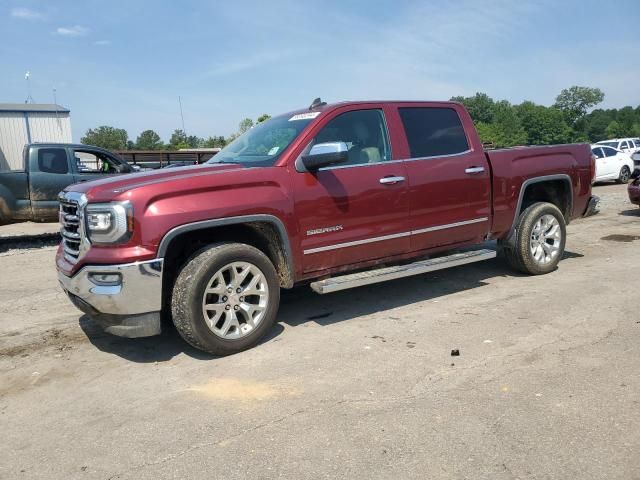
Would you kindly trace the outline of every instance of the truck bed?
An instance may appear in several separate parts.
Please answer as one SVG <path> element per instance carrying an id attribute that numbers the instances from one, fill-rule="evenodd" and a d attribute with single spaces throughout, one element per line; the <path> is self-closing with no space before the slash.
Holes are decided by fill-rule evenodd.
<path id="1" fill-rule="evenodd" d="M 573 193 L 573 200 L 567 220 L 581 216 L 585 210 L 590 197 L 591 177 L 591 152 L 589 144 L 566 144 L 550 146 L 520 147 L 485 151 L 492 171 L 492 189 L 494 214 L 492 231 L 495 238 L 499 238 L 510 230 L 514 222 L 514 214 L 517 210 L 520 194 L 525 183 L 535 178 L 545 177 L 569 179 Z"/>

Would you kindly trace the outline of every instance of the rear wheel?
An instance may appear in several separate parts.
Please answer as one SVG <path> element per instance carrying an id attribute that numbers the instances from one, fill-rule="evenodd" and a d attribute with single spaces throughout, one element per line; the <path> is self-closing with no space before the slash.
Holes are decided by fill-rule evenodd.
<path id="1" fill-rule="evenodd" d="M 525 273 L 536 275 L 549 273 L 555 269 L 564 252 L 566 237 L 566 225 L 564 217 L 560 211 L 554 204 L 540 202 L 532 205 L 523 211 L 519 218 L 512 240 L 501 241 L 500 244 L 510 265 L 516 269 Z"/>
<path id="2" fill-rule="evenodd" d="M 216 355 L 229 355 L 254 346 L 272 327 L 277 313 L 280 294 L 278 277 L 273 265 L 267 256 L 259 250 L 249 245 L 234 243 L 221 243 L 209 246 L 197 252 L 186 262 L 175 281 L 172 298 L 172 317 L 177 330 L 186 341 L 195 347 Z"/>
<path id="3" fill-rule="evenodd" d="M 629 181 L 631 174 L 629 167 L 625 165 L 626 166 L 623 166 L 618 177 L 617 182 L 621 184 L 627 184 Z"/>

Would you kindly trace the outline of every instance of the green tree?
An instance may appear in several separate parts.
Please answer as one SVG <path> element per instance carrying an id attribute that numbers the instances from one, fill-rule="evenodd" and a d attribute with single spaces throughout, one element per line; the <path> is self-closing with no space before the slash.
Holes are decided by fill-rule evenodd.
<path id="1" fill-rule="evenodd" d="M 155 131 L 151 130 L 145 130 L 138 136 L 135 145 L 137 149 L 144 150 L 159 150 L 164 147 L 163 143 L 159 135 Z"/>
<path id="2" fill-rule="evenodd" d="M 596 109 L 584 118 L 583 130 L 591 142 L 596 142 L 605 139 L 605 130 L 611 120 L 610 115 L 605 111 L 601 109 Z"/>
<path id="3" fill-rule="evenodd" d="M 175 129 L 170 138 L 169 147 L 173 149 L 189 148 L 190 147 L 188 143 L 188 138 L 185 132 L 181 129 Z"/>
<path id="4" fill-rule="evenodd" d="M 633 135 L 633 126 L 636 121 L 636 116 L 634 110 L 631 106 L 626 106 L 617 111 L 616 120 L 621 126 L 622 136 L 629 136 Z"/>
<path id="5" fill-rule="evenodd" d="M 504 100 L 495 103 L 493 110 L 493 123 L 480 122 L 475 125 L 482 142 L 490 145 L 495 148 L 500 148 L 526 144 L 528 140 L 527 134 L 523 127 L 514 107 L 508 101 Z"/>
<path id="6" fill-rule="evenodd" d="M 625 136 L 624 128 L 618 121 L 614 120 L 609 123 L 604 132 L 607 139 L 617 138 Z"/>
<path id="7" fill-rule="evenodd" d="M 88 129 L 84 136 L 81 139 L 81 143 L 87 145 L 93 145 L 112 150 L 123 150 L 127 149 L 128 143 L 128 135 L 126 130 L 108 126 L 100 126 L 94 129 Z"/>
<path id="8" fill-rule="evenodd" d="M 270 115 L 265 113 L 266 114 L 263 114 L 256 119 L 256 124 L 258 124 L 270 119 L 271 117 Z"/>
<path id="9" fill-rule="evenodd" d="M 502 147 L 507 147 L 526 144 L 528 139 L 527 133 L 523 127 L 514 107 L 507 100 L 503 100 L 495 103 L 493 111 L 493 115 L 494 123 L 498 130 L 498 145 Z"/>
<path id="10" fill-rule="evenodd" d="M 469 113 L 472 119 L 476 123 L 481 122 L 489 124 L 493 122 L 494 108 L 495 103 L 493 99 L 486 94 L 478 92 L 474 96 L 470 97 L 457 96 L 451 98 L 451 101 L 455 101 L 463 104 Z"/>
<path id="11" fill-rule="evenodd" d="M 572 127 L 580 119 L 585 116 L 589 108 L 591 108 L 602 102 L 604 98 L 604 94 L 600 89 L 596 88 L 576 86 L 573 86 L 568 89 L 563 89 L 560 94 L 556 97 L 556 101 L 554 107 L 560 110 L 563 114 L 567 123 Z"/>
<path id="12" fill-rule="evenodd" d="M 188 148 L 200 148 L 204 142 L 204 139 L 194 135 L 191 135 L 187 137 L 186 142 L 188 146 Z"/>
<path id="13" fill-rule="evenodd" d="M 225 146 L 226 146 L 226 139 L 222 136 L 215 136 L 211 137 L 211 136 L 204 140 L 204 141 L 202 145 L 204 148 L 221 148 Z"/>
<path id="14" fill-rule="evenodd" d="M 238 134 L 240 135 L 244 133 L 250 129 L 254 126 L 254 121 L 249 118 L 245 118 L 239 123 L 239 127 Z"/>
<path id="15" fill-rule="evenodd" d="M 527 134 L 527 143 L 531 145 L 548 145 L 552 144 L 565 143 L 571 141 L 572 131 L 565 121 L 563 113 L 558 109 L 537 105 L 530 101 L 526 101 L 516 107 L 516 113 L 523 127 Z"/>

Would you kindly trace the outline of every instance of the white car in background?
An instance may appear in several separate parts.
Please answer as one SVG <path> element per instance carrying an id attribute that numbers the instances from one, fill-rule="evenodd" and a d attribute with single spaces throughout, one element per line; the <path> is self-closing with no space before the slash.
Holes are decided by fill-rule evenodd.
<path id="1" fill-rule="evenodd" d="M 628 183 L 634 168 L 634 162 L 628 154 L 602 143 L 590 145 L 593 154 L 596 158 L 596 171 L 595 182 L 614 180 L 620 183 Z"/>

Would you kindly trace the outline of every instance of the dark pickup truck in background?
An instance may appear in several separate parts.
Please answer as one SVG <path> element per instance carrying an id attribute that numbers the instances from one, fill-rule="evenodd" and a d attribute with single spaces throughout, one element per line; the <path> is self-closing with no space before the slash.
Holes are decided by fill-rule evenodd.
<path id="1" fill-rule="evenodd" d="M 58 278 L 73 303 L 113 334 L 134 337 L 160 333 L 162 315 L 171 319 L 184 339 L 196 347 L 221 356 L 254 346 L 275 323 L 281 290 L 305 283 L 321 294 L 494 258 L 497 246 L 516 270 L 536 275 L 553 272 L 564 253 L 567 223 L 597 211 L 598 199 L 591 194 L 596 164 L 588 144 L 580 144 L 485 151 L 467 111 L 456 102 L 350 102 L 327 105 L 318 99 L 309 108 L 277 116 L 250 129 L 202 166 L 172 168 L 74 185 L 61 194 L 62 242 L 57 253 Z"/>
<path id="2" fill-rule="evenodd" d="M 115 154 L 99 147 L 77 144 L 38 143 L 25 145 L 23 156 L 23 170 L 0 171 L 0 224 L 24 221 L 56 221 L 58 217 L 58 193 L 71 184 L 97 179 L 110 175 L 134 172 L 133 168 Z"/>

